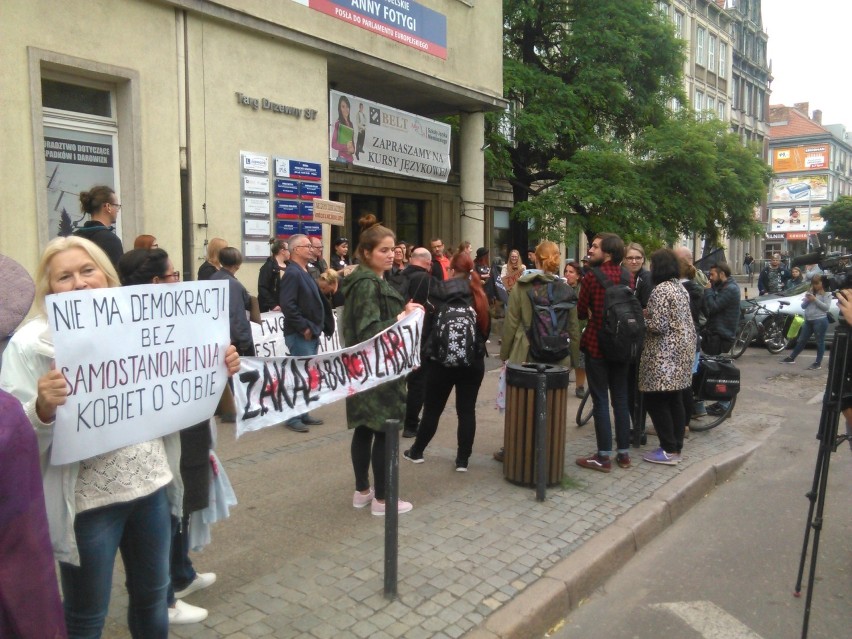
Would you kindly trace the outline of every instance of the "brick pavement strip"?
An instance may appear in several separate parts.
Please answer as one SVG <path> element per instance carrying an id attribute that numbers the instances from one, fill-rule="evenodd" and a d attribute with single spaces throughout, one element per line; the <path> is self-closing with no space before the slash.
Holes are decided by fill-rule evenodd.
<path id="1" fill-rule="evenodd" d="M 253 564 L 248 574 L 232 568 L 230 575 L 215 565 L 230 547 L 203 554 L 203 569 L 220 571 L 220 578 L 210 590 L 197 593 L 191 603 L 208 607 L 211 615 L 201 624 L 173 629 L 178 637 L 412 637 L 465 637 L 471 639 L 530 637 L 546 629 L 598 583 L 593 575 L 615 569 L 716 484 L 726 480 L 779 420 L 764 410 L 784 413 L 778 406 L 758 400 L 754 412 L 740 401 L 734 419 L 711 431 L 693 434 L 687 444 L 687 458 L 676 468 L 637 463 L 629 470 L 614 469 L 608 476 L 574 468 L 572 460 L 594 448 L 594 429 L 574 430 L 566 443 L 566 471 L 571 488 L 550 487 L 546 503 L 535 502 L 533 492 L 500 479 L 500 467 L 481 449 L 471 457 L 471 472 L 442 479 L 453 487 L 418 499 L 415 511 L 400 518 L 399 599 L 390 603 L 382 595 L 383 563 L 383 521 L 362 512 L 340 514 L 346 535 L 328 535 L 305 545 L 305 553 L 288 547 L 298 534 L 282 516 L 277 565 Z M 305 442 L 283 432 L 274 435 L 295 442 L 228 458 L 220 454 L 232 477 L 241 472 L 244 481 L 235 490 L 265 481 L 265 474 L 305 456 L 322 455 L 328 446 L 347 454 L 349 434 L 342 429 Z M 116 570 L 114 599 L 105 638 L 126 637 L 126 601 L 120 568 Z M 456 452 L 437 439 L 429 449 L 429 460 L 439 463 L 403 468 L 411 476 L 433 477 Z M 502 423 L 487 401 L 477 430 L 502 429 Z M 251 527 L 248 501 L 232 512 L 232 519 Z M 448 411 L 440 430 L 453 432 L 455 415 Z M 235 553 L 231 565 L 239 567 L 241 554 Z M 770 392 L 783 396 L 776 384 L 768 386 Z M 330 499 L 324 487 L 321 499 Z"/>

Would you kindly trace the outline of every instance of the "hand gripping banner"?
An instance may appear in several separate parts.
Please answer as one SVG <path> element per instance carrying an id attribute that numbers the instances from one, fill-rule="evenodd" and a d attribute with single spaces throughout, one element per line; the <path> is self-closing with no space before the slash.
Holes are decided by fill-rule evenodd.
<path id="1" fill-rule="evenodd" d="M 368 341 L 343 349 L 314 356 L 261 358 L 253 357 L 241 357 L 241 369 L 234 379 L 234 384 L 237 409 L 237 438 L 245 433 L 280 424 L 288 419 L 406 375 L 420 365 L 420 344 L 424 313 L 418 309 Z"/>

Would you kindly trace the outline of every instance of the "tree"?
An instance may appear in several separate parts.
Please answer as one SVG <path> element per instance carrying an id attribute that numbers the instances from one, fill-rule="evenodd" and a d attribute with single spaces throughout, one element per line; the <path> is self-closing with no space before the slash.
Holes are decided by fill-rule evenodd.
<path id="1" fill-rule="evenodd" d="M 674 114 L 668 105 L 687 102 L 681 90 L 682 42 L 675 38 L 672 25 L 658 13 L 652 0 L 575 0 L 559 1 L 504 0 L 504 92 L 515 107 L 505 119 L 490 117 L 488 167 L 491 174 L 508 179 L 514 188 L 514 217 L 532 221 L 540 236 L 571 242 L 580 231 L 589 237 L 606 230 L 654 246 L 673 241 L 680 234 L 700 233 L 716 244 L 722 231 L 742 238 L 759 230 L 753 210 L 764 196 L 771 172 L 755 147 L 746 147 L 717 120 L 700 121 L 687 107 Z"/>
<path id="2" fill-rule="evenodd" d="M 657 125 L 669 118 L 668 105 L 673 98 L 686 102 L 681 89 L 682 43 L 675 38 L 672 25 L 660 16 L 652 0 L 504 0 L 504 93 L 516 107 L 502 122 L 497 115 L 490 118 L 489 139 L 493 152 L 488 155 L 490 174 L 510 180 L 518 204 L 545 192 L 566 177 L 582 181 L 581 166 L 616 164 L 623 166 L 623 160 L 613 156 L 647 127 Z M 534 201 L 518 210 L 525 216 L 536 217 L 554 203 L 552 197 Z M 581 190 L 586 194 L 593 194 L 592 183 Z M 626 202 L 637 199 L 624 191 Z M 581 150 L 577 165 L 570 164 Z M 512 136 L 500 134 L 510 129 Z M 591 201 L 581 197 L 584 205 Z"/>
<path id="3" fill-rule="evenodd" d="M 835 202 L 821 209 L 820 214 L 826 221 L 824 232 L 832 234 L 834 239 L 848 241 L 852 240 L 852 196 L 840 196 Z"/>

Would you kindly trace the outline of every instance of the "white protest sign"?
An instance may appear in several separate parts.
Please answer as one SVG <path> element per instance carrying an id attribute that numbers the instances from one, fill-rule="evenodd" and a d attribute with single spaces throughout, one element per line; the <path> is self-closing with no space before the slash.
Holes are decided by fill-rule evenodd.
<path id="1" fill-rule="evenodd" d="M 169 285 L 161 284 L 77 291 L 46 297 L 46 308 L 55 348 L 56 369 L 65 376 L 69 392 L 67 403 L 57 409 L 52 449 L 51 464 L 66 464 L 171 433 L 209 418 L 213 414 L 227 379 L 224 355 L 230 343 L 228 313 L 229 291 L 225 282 L 203 281 Z"/>
<path id="2" fill-rule="evenodd" d="M 252 334 L 256 353 L 258 357 L 282 357 L 290 354 L 284 340 L 284 314 L 279 311 L 269 311 L 260 315 L 261 323 L 251 323 Z M 334 332 L 331 337 L 321 335 L 319 341 L 319 354 L 338 350 L 342 347 L 338 329 L 338 308 L 333 311 L 335 325 Z"/>
<path id="3" fill-rule="evenodd" d="M 234 377 L 234 384 L 237 412 L 237 437 L 245 433 L 276 425 L 311 410 L 404 376 L 420 365 L 420 343 L 424 313 L 419 308 L 368 341 L 344 349 L 315 356 L 260 358 L 242 357 L 240 373 Z"/>

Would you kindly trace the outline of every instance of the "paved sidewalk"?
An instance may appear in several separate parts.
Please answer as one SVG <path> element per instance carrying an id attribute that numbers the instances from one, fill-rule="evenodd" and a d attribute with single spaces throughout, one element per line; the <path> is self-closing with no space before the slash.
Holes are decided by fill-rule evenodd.
<path id="1" fill-rule="evenodd" d="M 678 468 L 641 463 L 641 454 L 656 442 L 633 452 L 634 467 L 605 474 L 577 468 L 572 459 L 595 449 L 593 426 L 577 429 L 572 419 L 580 400 L 569 398 L 566 452 L 566 478 L 561 487 L 549 488 L 546 502 L 536 503 L 533 489 L 518 487 L 502 479 L 502 468 L 490 455 L 502 443 L 503 417 L 493 408 L 498 371 L 487 372 L 478 403 L 478 431 L 469 473 L 455 473 L 455 414 L 451 400 L 423 465 L 413 465 L 401 458 L 401 497 L 414 502 L 415 509 L 399 519 L 399 599 L 391 603 L 383 598 L 383 519 L 351 507 L 353 482 L 343 402 L 314 412 L 326 422 L 305 435 L 275 427 L 234 440 L 233 427 L 221 427 L 217 451 L 229 474 L 240 502 L 229 520 L 213 527 L 213 544 L 193 558 L 198 571 L 217 571 L 218 581 L 207 590 L 191 595 L 186 601 L 211 610 L 204 623 L 171 628 L 175 637 L 365 637 L 535 637 L 588 594 L 615 568 L 716 484 L 724 480 L 777 424 L 779 407 L 771 401 L 738 402 L 734 419 L 709 432 L 692 434 L 685 447 L 684 461 Z M 106 637 L 126 637 L 126 596 L 119 567 Z M 403 449 L 413 440 L 402 439 Z"/>

